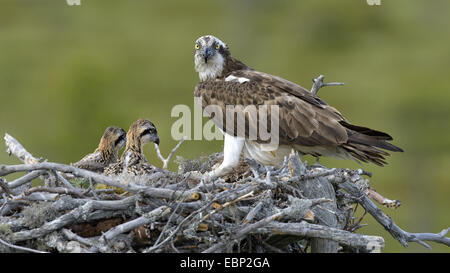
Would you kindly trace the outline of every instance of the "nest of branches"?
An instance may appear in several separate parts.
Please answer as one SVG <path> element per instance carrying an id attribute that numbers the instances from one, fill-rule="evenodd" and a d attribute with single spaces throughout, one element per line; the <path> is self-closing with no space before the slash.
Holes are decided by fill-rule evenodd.
<path id="1" fill-rule="evenodd" d="M 19 165 L 0 165 L 0 252 L 201 252 L 206 253 L 219 252 L 378 252 L 384 248 L 384 238 L 355 233 L 360 226 L 360 218 L 354 218 L 354 212 L 358 205 L 373 217 L 395 238 L 404 246 L 409 242 L 417 242 L 429 248 L 425 241 L 433 241 L 450 246 L 450 238 L 446 237 L 447 229 L 439 233 L 410 233 L 403 230 L 378 208 L 374 201 L 383 206 L 394 208 L 400 205 L 399 201 L 386 199 L 372 189 L 368 179 L 370 175 L 362 170 L 328 169 L 319 165 L 307 166 L 295 152 L 285 159 L 282 169 L 263 167 L 252 160 L 244 159 L 234 173 L 225 177 L 207 180 L 202 179 L 202 173 L 209 171 L 222 160 L 222 154 L 215 154 L 195 160 L 176 158 L 179 168 L 177 173 L 165 170 L 147 177 L 134 178 L 125 176 L 109 177 L 63 164 L 41 161 L 33 156 L 11 136 L 5 135 L 7 152 L 15 156 L 24 163 Z M 12 181 L 6 181 L 8 174 L 26 172 L 23 176 Z M 175 148 L 165 160 L 157 148 L 158 154 L 166 167 Z M 42 186 L 31 186 L 31 181 L 38 178 L 43 181 Z"/>

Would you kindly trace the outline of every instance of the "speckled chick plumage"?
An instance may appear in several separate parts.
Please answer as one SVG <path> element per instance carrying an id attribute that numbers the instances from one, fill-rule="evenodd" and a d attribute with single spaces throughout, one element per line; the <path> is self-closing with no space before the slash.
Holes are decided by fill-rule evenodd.
<path id="1" fill-rule="evenodd" d="M 126 132 L 122 128 L 111 126 L 106 128 L 98 146 L 98 147 L 94 152 L 87 155 L 77 162 L 72 164 L 73 166 L 95 172 L 99 173 L 103 172 L 105 168 L 111 164 L 116 163 L 118 159 L 118 154 L 119 150 L 125 146 L 126 140 Z"/>
<path id="2" fill-rule="evenodd" d="M 127 139 L 125 151 L 120 158 L 119 161 L 109 166 L 104 170 L 104 174 L 109 175 L 118 175 L 124 173 L 135 175 L 144 175 L 154 173 L 157 168 L 151 165 L 146 158 L 142 151 L 144 145 L 149 142 L 153 142 L 159 145 L 159 139 L 155 125 L 147 119 L 139 119 L 131 125 L 127 133 Z"/>

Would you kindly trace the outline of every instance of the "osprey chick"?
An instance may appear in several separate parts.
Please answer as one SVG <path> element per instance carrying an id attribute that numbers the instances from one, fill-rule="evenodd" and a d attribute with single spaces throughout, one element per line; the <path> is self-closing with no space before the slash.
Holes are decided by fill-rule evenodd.
<path id="1" fill-rule="evenodd" d="M 124 147 L 126 142 L 126 132 L 122 129 L 118 127 L 111 126 L 106 128 L 97 149 L 92 153 L 87 155 L 77 162 L 72 164 L 73 166 L 95 172 L 102 173 L 104 170 L 104 168 L 113 163 L 117 162 L 118 156 L 118 151 Z"/>
<path id="2" fill-rule="evenodd" d="M 156 169 L 153 166 L 149 164 L 145 156 L 142 151 L 143 147 L 146 143 L 153 142 L 159 145 L 159 139 L 156 128 L 153 123 L 146 119 L 139 119 L 130 126 L 126 136 L 127 141 L 125 150 L 122 155 L 119 161 L 109 166 L 104 170 L 104 174 L 109 175 L 117 175 L 126 172 L 130 174 L 139 175 L 150 173 Z"/>
<path id="3" fill-rule="evenodd" d="M 199 75 L 200 81 L 195 87 L 194 93 L 195 97 L 201 97 L 201 106 L 211 117 L 216 126 L 224 132 L 224 159 L 222 163 L 211 175 L 221 176 L 230 172 L 237 166 L 242 150 L 249 157 L 265 165 L 281 165 L 285 156 L 293 149 L 302 154 L 310 154 L 317 157 L 324 156 L 352 159 L 358 161 L 371 162 L 381 166 L 387 164 L 384 157 L 390 155 L 381 149 L 398 152 L 403 150 L 387 142 L 393 138 L 385 133 L 360 126 L 353 125 L 343 117 L 341 113 L 318 97 L 299 85 L 279 77 L 254 70 L 232 56 L 227 45 L 215 36 L 207 35 L 197 39 L 194 48 L 194 57 L 195 69 Z M 263 127 L 269 132 L 271 115 L 277 115 L 278 142 L 274 149 L 267 145 L 267 140 L 262 138 L 258 130 Z M 252 115 L 242 109 L 253 105 L 257 107 L 266 106 L 276 106 L 278 111 L 267 110 L 268 115 L 264 120 L 260 114 Z M 237 124 L 235 119 L 231 125 L 224 120 L 228 116 L 240 116 L 244 116 L 244 124 Z M 248 138 L 252 131 L 258 133 L 254 139 Z M 243 106 L 243 108 L 234 107 L 231 113 L 228 106 Z"/>

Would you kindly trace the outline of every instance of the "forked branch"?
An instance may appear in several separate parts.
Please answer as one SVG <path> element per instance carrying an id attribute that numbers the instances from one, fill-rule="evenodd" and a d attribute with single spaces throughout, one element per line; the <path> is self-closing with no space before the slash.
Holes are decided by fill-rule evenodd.
<path id="1" fill-rule="evenodd" d="M 317 78 L 313 79 L 313 85 L 310 91 L 312 93 L 316 96 L 320 88 L 327 86 L 337 86 L 344 85 L 344 83 L 337 82 L 325 83 L 323 82 L 324 78 L 324 75 L 319 75 Z"/>

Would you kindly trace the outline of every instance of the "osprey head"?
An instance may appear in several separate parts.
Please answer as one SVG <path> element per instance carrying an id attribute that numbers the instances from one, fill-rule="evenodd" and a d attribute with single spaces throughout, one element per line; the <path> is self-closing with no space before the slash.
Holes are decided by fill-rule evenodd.
<path id="1" fill-rule="evenodd" d="M 149 142 L 153 142 L 159 145 L 159 139 L 155 125 L 153 123 L 146 119 L 141 118 L 132 124 L 129 129 L 127 135 L 127 147 L 132 146 L 139 149 L 145 144 Z"/>
<path id="2" fill-rule="evenodd" d="M 216 77 L 220 76 L 224 68 L 225 64 L 226 57 L 229 53 L 228 48 L 226 44 L 216 37 L 211 35 L 206 35 L 197 39 L 194 46 L 194 59 L 195 69 L 199 74 L 200 80 L 203 81 L 211 79 L 215 79 Z"/>
<path id="3" fill-rule="evenodd" d="M 113 126 L 111 126 L 106 128 L 99 145 L 100 150 L 101 149 L 110 149 L 115 152 L 117 153 L 120 149 L 124 147 L 126 142 L 126 132 L 121 128 Z"/>

